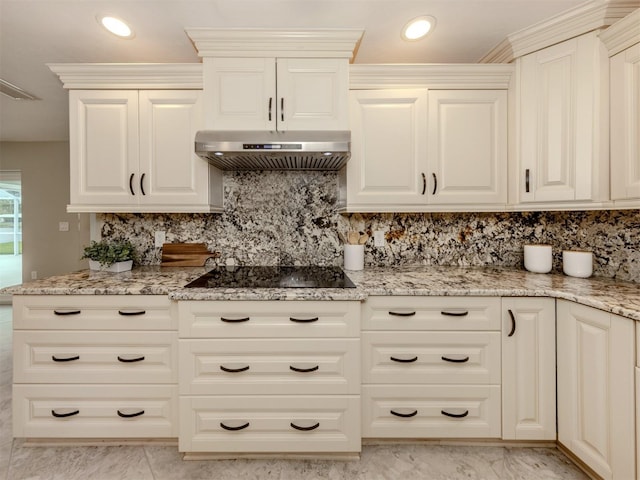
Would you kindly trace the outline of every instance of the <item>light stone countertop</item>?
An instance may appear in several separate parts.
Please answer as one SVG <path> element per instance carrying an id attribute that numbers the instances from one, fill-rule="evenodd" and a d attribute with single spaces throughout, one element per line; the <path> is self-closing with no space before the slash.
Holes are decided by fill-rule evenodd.
<path id="1" fill-rule="evenodd" d="M 24 295 L 167 295 L 174 300 L 363 300 L 372 295 L 447 296 L 542 296 L 569 300 L 640 321 L 640 284 L 595 277 L 587 279 L 574 278 L 559 274 L 537 274 L 511 268 L 422 266 L 368 267 L 361 271 L 346 271 L 349 277 L 358 287 L 354 289 L 315 289 L 293 288 L 229 289 L 185 289 L 184 285 L 210 270 L 203 267 L 169 267 L 147 266 L 116 274 L 86 270 L 34 281 L 3 289 L 0 293 Z"/>

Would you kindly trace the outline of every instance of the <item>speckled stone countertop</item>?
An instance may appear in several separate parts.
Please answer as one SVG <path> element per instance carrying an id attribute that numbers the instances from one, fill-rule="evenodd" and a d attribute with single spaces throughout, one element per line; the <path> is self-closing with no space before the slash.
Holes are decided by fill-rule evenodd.
<path id="1" fill-rule="evenodd" d="M 1 293 L 29 295 L 166 295 L 175 300 L 362 300 L 371 295 L 452 296 L 545 296 L 573 301 L 636 320 L 640 320 L 640 284 L 617 281 L 605 278 L 594 277 L 587 279 L 574 278 L 558 274 L 537 274 L 511 268 L 420 266 L 403 266 L 399 267 L 368 267 L 361 271 L 346 271 L 349 277 L 358 287 L 354 289 L 309 289 L 301 288 L 225 289 L 185 289 L 184 285 L 209 270 L 202 267 L 138 267 L 129 272 L 115 274 L 85 270 L 65 275 L 52 277 L 6 288 Z"/>

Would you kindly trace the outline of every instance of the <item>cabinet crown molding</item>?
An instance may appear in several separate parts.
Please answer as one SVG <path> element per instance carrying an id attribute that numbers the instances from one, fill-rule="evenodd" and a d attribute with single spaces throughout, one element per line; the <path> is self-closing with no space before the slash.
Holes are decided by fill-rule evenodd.
<path id="1" fill-rule="evenodd" d="M 301 58 L 342 58 L 353 59 L 358 46 L 364 32 L 364 29 L 316 29 L 294 30 L 229 28 L 187 28 L 186 33 L 194 43 L 200 57 L 274 57 Z"/>
<path id="2" fill-rule="evenodd" d="M 198 63 L 162 64 L 107 63 L 81 64 L 70 63 L 68 64 L 47 64 L 51 71 L 58 75 L 65 89 L 203 89 L 202 64 Z"/>
<path id="3" fill-rule="evenodd" d="M 639 8 L 614 24 L 600 34 L 600 38 L 605 45 L 609 52 L 610 57 L 633 45 L 640 42 L 640 8 Z"/>
<path id="4" fill-rule="evenodd" d="M 594 30 L 608 27 L 640 7 L 640 0 L 592 0 L 579 5 L 553 17 L 511 34 L 479 60 L 480 63 L 508 63 L 519 57 Z"/>

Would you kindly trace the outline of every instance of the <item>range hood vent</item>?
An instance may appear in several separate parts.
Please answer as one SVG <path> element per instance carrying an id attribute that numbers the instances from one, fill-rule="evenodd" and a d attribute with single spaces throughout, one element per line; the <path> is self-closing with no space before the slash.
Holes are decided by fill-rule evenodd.
<path id="1" fill-rule="evenodd" d="M 196 133 L 195 150 L 198 155 L 221 170 L 340 170 L 350 157 L 350 131 L 296 131 L 280 132 L 258 131 L 201 131 Z"/>

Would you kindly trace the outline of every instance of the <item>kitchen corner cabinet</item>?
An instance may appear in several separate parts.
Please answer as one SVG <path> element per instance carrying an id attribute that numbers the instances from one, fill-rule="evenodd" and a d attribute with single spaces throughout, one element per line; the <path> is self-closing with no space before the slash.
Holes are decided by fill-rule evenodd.
<path id="1" fill-rule="evenodd" d="M 556 373 L 555 350 L 556 345 L 555 312 L 555 300 L 550 298 L 502 298 L 502 438 L 506 440 L 556 440 L 556 388 L 555 377 Z"/>
<path id="2" fill-rule="evenodd" d="M 567 207 L 607 201 L 609 197 L 608 86 L 608 57 L 596 30 L 524 56 L 517 60 L 517 94 L 518 178 L 516 184 L 520 204 L 543 203 L 547 209 L 550 204 Z"/>
<path id="3" fill-rule="evenodd" d="M 268 130 L 272 131 L 303 130 L 349 130 L 348 107 L 348 60 L 325 58 L 216 58 L 204 58 L 205 98 L 207 109 L 207 128 L 219 130 Z"/>
<path id="4" fill-rule="evenodd" d="M 563 300 L 557 300 L 557 332 L 558 344 L 557 353 L 558 417 L 558 441 L 574 455 L 582 461 L 603 479 L 624 480 L 636 478 L 635 413 L 635 321 L 588 307 Z"/>
<path id="5" fill-rule="evenodd" d="M 352 156 L 346 168 L 346 199 L 341 199 L 348 211 L 428 211 L 466 209 L 481 209 L 485 206 L 494 207 L 506 204 L 507 126 L 507 92 L 503 90 L 457 90 L 392 89 L 388 90 L 353 90 L 350 99 L 350 115 L 352 131 Z"/>
<path id="6" fill-rule="evenodd" d="M 203 111 L 202 92 L 197 90 L 71 90 L 69 94 L 70 102 L 70 183 L 71 187 L 69 212 L 209 212 L 220 211 L 222 206 L 222 189 L 220 172 L 194 154 L 193 140 L 196 132 L 203 124 Z"/>

